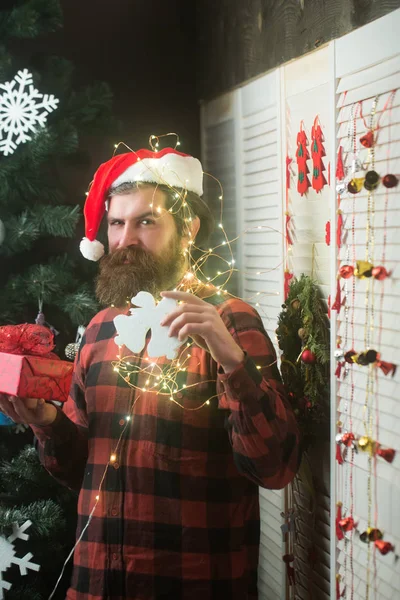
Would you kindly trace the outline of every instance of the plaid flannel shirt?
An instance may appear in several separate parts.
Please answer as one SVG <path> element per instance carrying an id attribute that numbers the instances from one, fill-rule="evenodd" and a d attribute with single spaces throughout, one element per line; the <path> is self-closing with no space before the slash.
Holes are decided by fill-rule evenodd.
<path id="1" fill-rule="evenodd" d="M 71 488 L 80 489 L 77 537 L 86 524 L 108 462 L 99 502 L 89 525 L 75 551 L 72 583 L 67 595 L 68 600 L 190 600 L 253 600 L 257 598 L 257 573 L 260 531 L 258 486 L 273 489 L 282 488 L 292 480 L 299 464 L 299 433 L 294 415 L 287 401 L 276 364 L 275 351 L 257 312 L 243 301 L 229 298 L 216 307 L 230 333 L 245 352 L 244 362 L 228 375 L 202 348 L 192 345 L 185 375 L 187 388 L 176 396 L 185 408 L 195 408 L 211 397 L 210 403 L 197 411 L 184 410 L 164 396 L 132 390 L 111 366 L 118 352 L 113 321 L 118 311 L 112 307 L 97 314 L 88 327 L 77 358 L 69 400 L 50 427 L 33 428 L 38 439 L 42 463 L 55 477 Z M 108 461 L 125 427 L 114 464 Z M 125 421 L 135 398 L 131 421 Z M 138 364 L 146 358 L 145 349 L 138 358 Z M 144 385 L 139 376 L 137 386 Z"/>

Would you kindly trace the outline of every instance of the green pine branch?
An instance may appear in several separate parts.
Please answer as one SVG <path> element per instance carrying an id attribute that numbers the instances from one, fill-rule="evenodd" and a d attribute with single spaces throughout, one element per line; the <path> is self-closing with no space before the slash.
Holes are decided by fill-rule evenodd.
<path id="1" fill-rule="evenodd" d="M 16 6 L 8 11 L 2 11 L 0 14 L 0 36 L 2 40 L 14 37 L 22 39 L 27 38 L 34 38 L 40 35 L 56 31 L 62 24 L 62 14 L 59 0 L 30 0 Z"/>
<path id="2" fill-rule="evenodd" d="M 66 295 L 61 305 L 62 310 L 68 315 L 72 323 L 77 326 L 88 323 L 94 314 L 98 311 L 99 307 L 94 297 L 92 292 L 87 285 L 75 292 Z"/>

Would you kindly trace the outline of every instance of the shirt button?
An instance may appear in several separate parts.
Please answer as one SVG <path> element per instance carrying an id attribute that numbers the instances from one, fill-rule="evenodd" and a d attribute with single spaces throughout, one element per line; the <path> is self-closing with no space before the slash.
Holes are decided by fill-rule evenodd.
<path id="1" fill-rule="evenodd" d="M 119 464 L 118 462 L 114 462 L 113 465 L 114 469 L 118 469 L 120 465 Z"/>
<path id="2" fill-rule="evenodd" d="M 122 426 L 125 424 L 124 418 L 123 420 L 122 418 L 119 422 L 119 425 Z"/>
<path id="3" fill-rule="evenodd" d="M 115 561 L 119 560 L 118 559 L 118 555 L 117 553 L 113 553 L 112 555 L 112 559 Z"/>
<path id="4" fill-rule="evenodd" d="M 111 512 L 112 517 L 113 516 L 117 516 L 118 514 L 118 509 L 114 508 L 113 508 Z"/>

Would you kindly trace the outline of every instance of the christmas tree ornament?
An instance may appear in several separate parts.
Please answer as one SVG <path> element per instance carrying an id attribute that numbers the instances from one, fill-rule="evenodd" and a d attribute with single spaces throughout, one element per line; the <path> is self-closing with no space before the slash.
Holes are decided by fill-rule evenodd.
<path id="1" fill-rule="evenodd" d="M 318 116 L 316 116 L 312 127 L 311 134 L 312 141 L 311 144 L 311 155 L 313 164 L 312 187 L 318 194 L 327 183 L 323 173 L 325 169 L 322 158 L 325 156 L 325 151 L 323 143 L 324 139 Z"/>
<path id="2" fill-rule="evenodd" d="M 293 310 L 299 310 L 300 306 L 300 302 L 297 298 L 293 300 L 292 300 L 290 304 Z"/>
<path id="3" fill-rule="evenodd" d="M 345 177 L 345 173 L 343 159 L 343 149 L 342 145 L 340 145 L 338 150 L 336 168 L 336 178 L 337 182 L 341 182 L 344 178 Z"/>
<path id="4" fill-rule="evenodd" d="M 308 146 L 308 142 L 306 134 L 303 128 L 303 121 L 301 121 L 300 130 L 297 135 L 297 142 L 296 159 L 298 170 L 298 178 L 297 189 L 298 193 L 302 196 L 305 194 L 310 186 L 310 182 L 308 178 L 309 168 L 308 170 L 307 162 L 310 158 L 307 147 Z"/>
<path id="5" fill-rule="evenodd" d="M 158 152 L 144 149 L 114 156 L 113 158 L 102 164 L 96 172 L 88 192 L 84 208 L 85 226 L 85 236 L 79 245 L 82 255 L 89 260 L 98 261 L 104 253 L 104 247 L 96 238 L 101 222 L 106 210 L 107 196 L 112 189 L 126 182 L 154 183 L 193 192 L 199 196 L 203 195 L 203 172 L 200 160 L 171 148 L 166 148 Z"/>
<path id="6" fill-rule="evenodd" d="M 389 188 L 389 189 L 397 186 L 399 181 L 397 177 L 395 175 L 391 174 L 388 174 L 384 176 L 382 180 L 382 184 L 387 188 Z"/>
<path id="7" fill-rule="evenodd" d="M 349 516 L 350 517 L 346 517 L 339 520 L 339 526 L 344 532 L 348 532 L 353 530 L 356 528 L 357 524 L 355 522 L 353 517 Z"/>
<path id="8" fill-rule="evenodd" d="M 353 267 L 350 265 L 343 265 L 339 270 L 339 276 L 344 279 L 347 279 L 353 276 L 354 274 L 354 267 Z"/>
<path id="9" fill-rule="evenodd" d="M 305 349 L 301 354 L 301 359 L 303 363 L 308 364 L 313 364 L 316 362 L 317 358 L 315 354 L 308 349 Z"/>
<path id="10" fill-rule="evenodd" d="M 335 523 L 336 525 L 336 536 L 339 541 L 343 539 L 344 538 L 344 534 L 342 529 L 339 525 L 339 524 L 342 519 L 342 502 L 338 501 L 337 504 L 337 510 Z"/>
<path id="11" fill-rule="evenodd" d="M 380 530 L 376 528 L 368 527 L 366 531 L 362 532 L 360 535 L 360 540 L 364 542 L 364 543 L 375 542 L 375 541 L 383 539 L 383 534 Z"/>
<path id="12" fill-rule="evenodd" d="M 15 151 L 18 145 L 32 140 L 32 133 L 36 132 L 38 127 L 44 127 L 49 113 L 53 112 L 57 107 L 59 100 L 52 95 L 42 94 L 33 86 L 33 78 L 27 68 L 19 71 L 12 81 L 0 84 L 0 152 L 7 156 Z"/>
<path id="13" fill-rule="evenodd" d="M 336 191 L 339 196 L 342 196 L 346 194 L 348 190 L 348 181 L 344 180 L 342 180 L 336 184 Z"/>
<path id="14" fill-rule="evenodd" d="M 20 526 L 16 524 L 13 525 L 13 533 L 7 537 L 0 536 L 0 600 L 5 598 L 3 590 L 10 590 L 13 585 L 3 578 L 2 574 L 13 565 L 19 566 L 20 576 L 27 576 L 28 570 L 39 571 L 40 565 L 31 561 L 33 554 L 29 552 L 21 558 L 17 558 L 15 548 L 13 544 L 18 539 L 25 541 L 29 540 L 29 535 L 24 532 L 30 527 L 32 523 L 29 519 Z"/>
<path id="15" fill-rule="evenodd" d="M 371 170 L 366 173 L 364 181 L 364 186 L 366 190 L 371 191 L 377 188 L 379 184 L 380 178 L 379 174 L 375 171 Z"/>
<path id="16" fill-rule="evenodd" d="M 369 131 L 368 133 L 364 135 L 360 138 L 360 142 L 364 147 L 369 149 L 373 147 L 374 143 L 374 135 L 373 131 Z"/>
<path id="17" fill-rule="evenodd" d="M 395 547 L 389 542 L 379 539 L 374 541 L 375 546 L 383 556 L 390 552 L 394 552 L 395 551 Z"/>
<path id="18" fill-rule="evenodd" d="M 131 299 L 131 303 L 140 308 L 134 308 L 130 309 L 130 315 L 117 315 L 113 321 L 118 335 L 114 339 L 115 343 L 119 346 L 125 345 L 129 350 L 135 354 L 140 353 L 145 346 L 147 333 L 151 328 L 151 338 L 147 347 L 147 354 L 149 358 L 155 358 L 163 356 L 171 360 L 176 358 L 180 347 L 184 344 L 186 340 L 181 341 L 175 336 L 169 336 L 169 326 L 161 326 L 160 323 L 164 317 L 173 311 L 179 305 L 176 300 L 169 298 L 163 298 L 158 304 L 150 293 L 141 291 L 136 296 Z"/>
<path id="19" fill-rule="evenodd" d="M 381 281 L 385 279 L 391 275 L 391 272 L 388 272 L 385 267 L 382 266 L 372 267 L 372 276 L 377 280 Z"/>
<path id="20" fill-rule="evenodd" d="M 79 350 L 80 345 L 86 328 L 82 325 L 79 325 L 77 331 L 75 341 L 74 343 L 70 343 L 66 346 L 65 351 L 65 355 L 68 360 L 74 361 L 75 357 Z"/>
<path id="21" fill-rule="evenodd" d="M 367 278 L 372 277 L 372 272 L 373 266 L 370 262 L 366 261 L 357 261 L 356 263 L 356 267 L 354 270 L 354 276 L 360 279 L 364 279 Z"/>
<path id="22" fill-rule="evenodd" d="M 307 332 L 305 328 L 300 328 L 298 331 L 298 335 L 301 340 L 303 340 L 308 336 Z"/>
<path id="23" fill-rule="evenodd" d="M 352 194 L 356 194 L 360 192 L 362 190 L 364 183 L 365 178 L 363 177 L 353 177 L 348 184 L 347 188 L 348 192 Z"/>

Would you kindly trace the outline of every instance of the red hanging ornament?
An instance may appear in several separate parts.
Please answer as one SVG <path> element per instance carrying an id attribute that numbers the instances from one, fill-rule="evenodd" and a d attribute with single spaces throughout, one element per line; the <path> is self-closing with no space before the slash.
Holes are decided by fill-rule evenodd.
<path id="1" fill-rule="evenodd" d="M 389 189 L 397 186 L 399 181 L 397 177 L 395 175 L 391 174 L 388 174 L 384 176 L 382 180 L 382 184 L 387 188 L 389 188 Z"/>
<path id="2" fill-rule="evenodd" d="M 350 278 L 354 273 L 354 267 L 350 265 L 343 265 L 339 270 L 339 274 L 341 278 L 346 279 Z"/>
<path id="3" fill-rule="evenodd" d="M 327 221 L 326 225 L 325 226 L 325 241 L 327 246 L 330 246 L 331 233 L 330 228 L 330 221 Z"/>
<path id="4" fill-rule="evenodd" d="M 381 457 L 389 463 L 392 463 L 394 459 L 396 452 L 394 449 L 390 448 L 382 448 L 378 443 L 376 449 L 376 454 Z"/>
<path id="5" fill-rule="evenodd" d="M 310 157 L 307 148 L 308 142 L 306 134 L 303 128 L 303 121 L 301 121 L 300 128 L 297 137 L 297 145 L 296 158 L 298 169 L 298 179 L 297 190 L 301 195 L 305 194 L 310 186 L 310 182 L 307 175 L 309 172 L 307 165 L 307 161 Z"/>
<path id="6" fill-rule="evenodd" d="M 391 272 L 388 272 L 385 267 L 382 266 L 372 267 L 372 276 L 376 279 L 380 281 L 384 280 L 385 279 L 391 275 Z"/>
<path id="7" fill-rule="evenodd" d="M 351 432 L 346 432 L 348 433 L 344 433 L 342 437 L 342 442 L 346 447 L 350 447 L 354 444 L 355 438 L 354 434 Z"/>
<path id="8" fill-rule="evenodd" d="M 340 209 L 337 211 L 338 217 L 337 221 L 336 238 L 336 245 L 338 249 L 341 248 L 342 239 L 343 219 L 342 215 L 342 211 Z"/>
<path id="9" fill-rule="evenodd" d="M 290 282 L 294 275 L 287 270 L 285 270 L 284 275 L 284 299 L 286 300 L 289 294 L 289 292 Z"/>
<path id="10" fill-rule="evenodd" d="M 354 520 L 353 517 L 349 516 L 351 517 L 346 517 L 342 519 L 339 521 L 339 525 L 344 532 L 352 531 L 354 528 L 355 530 L 356 524 Z"/>
<path id="11" fill-rule="evenodd" d="M 311 133 L 312 140 L 311 147 L 311 155 L 313 162 L 313 166 L 312 187 L 317 193 L 321 191 L 323 187 L 327 184 L 326 180 L 323 174 L 325 167 L 321 158 L 325 155 L 325 150 L 323 144 L 323 135 L 318 116 L 316 116 L 314 122 Z"/>
<path id="12" fill-rule="evenodd" d="M 338 501 L 337 505 L 336 524 L 336 534 L 337 538 L 339 541 L 343 539 L 344 538 L 344 534 L 342 530 L 339 525 L 339 523 L 342 518 L 342 503 Z"/>
<path id="13" fill-rule="evenodd" d="M 343 180 L 345 176 L 343 158 L 342 153 L 343 155 L 343 148 L 340 144 L 338 151 L 337 160 L 336 173 L 336 177 L 337 181 L 341 181 Z"/>
<path id="14" fill-rule="evenodd" d="M 337 287 L 335 300 L 332 306 L 332 310 L 335 310 L 339 314 L 341 306 L 341 288 L 340 279 L 338 276 L 337 281 Z"/>
<path id="15" fill-rule="evenodd" d="M 301 359 L 303 363 L 308 364 L 313 364 L 316 362 L 317 358 L 315 354 L 308 349 L 305 349 L 301 354 Z"/>
<path id="16" fill-rule="evenodd" d="M 369 132 L 360 138 L 360 143 L 366 148 L 370 148 L 373 146 L 374 142 L 374 135 L 372 131 L 369 131 Z"/>
<path id="17" fill-rule="evenodd" d="M 374 543 L 376 547 L 382 555 L 386 555 L 387 553 L 395 550 L 395 547 L 389 542 L 387 542 L 383 540 L 376 540 Z"/>

